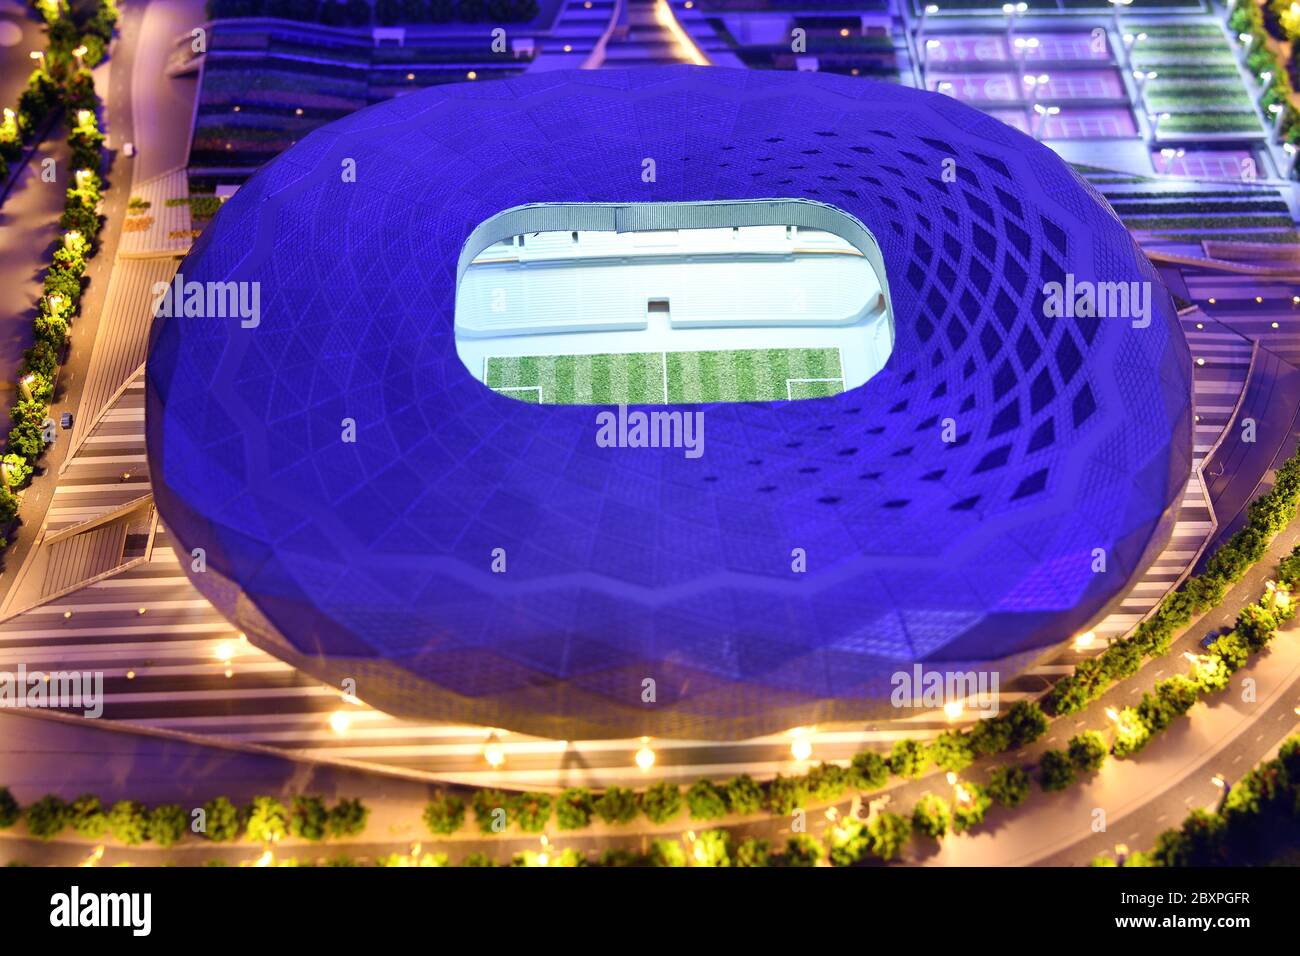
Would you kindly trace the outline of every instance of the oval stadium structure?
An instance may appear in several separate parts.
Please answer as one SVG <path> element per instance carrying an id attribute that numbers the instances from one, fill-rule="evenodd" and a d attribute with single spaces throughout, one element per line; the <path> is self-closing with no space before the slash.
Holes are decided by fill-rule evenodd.
<path id="1" fill-rule="evenodd" d="M 663 736 L 729 740 L 811 724 L 889 716 L 893 674 L 922 669 L 1011 674 L 1115 608 L 1167 539 L 1192 462 L 1191 361 L 1169 293 L 1107 205 L 1046 147 L 946 96 L 829 75 L 669 67 L 623 71 L 557 72 L 427 89 L 353 114 L 312 133 L 258 173 L 229 200 L 180 268 L 186 283 L 246 283 L 258 293 L 255 319 L 174 312 L 154 321 L 147 372 L 147 429 L 153 484 L 162 519 L 188 552 L 194 583 L 257 645 L 336 686 L 352 677 L 359 698 L 395 714 L 497 727 L 553 738 Z M 474 230 L 503 211 L 532 204 L 600 204 L 636 219 L 636 204 L 733 202 L 794 199 L 832 206 L 858 221 L 879 247 L 895 322 L 892 356 L 867 383 L 826 398 L 677 407 L 704 413 L 705 451 L 600 446 L 592 406 L 525 404 L 487 388 L 458 360 L 453 325 L 458 274 L 491 237 Z M 1073 290 L 1149 292 L 1145 309 L 1049 308 L 1051 283 Z"/>

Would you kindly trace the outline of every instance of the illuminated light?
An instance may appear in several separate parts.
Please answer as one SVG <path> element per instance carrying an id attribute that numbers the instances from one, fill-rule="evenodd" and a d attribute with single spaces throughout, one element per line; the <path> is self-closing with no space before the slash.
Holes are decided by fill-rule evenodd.
<path id="1" fill-rule="evenodd" d="M 491 741 L 484 746 L 484 757 L 489 766 L 495 769 L 500 767 L 505 762 L 505 754 L 499 742 Z"/>
<path id="2" fill-rule="evenodd" d="M 477 79 L 477 75 L 476 71 L 469 70 L 466 75 L 468 80 L 473 80 Z"/>
<path id="3" fill-rule="evenodd" d="M 101 844 L 95 847 L 86 858 L 85 858 L 77 865 L 80 867 L 95 867 L 103 856 L 105 851 L 105 846 Z"/>
<path id="4" fill-rule="evenodd" d="M 229 662 L 235 654 L 232 645 L 228 642 L 223 641 L 216 645 L 213 651 L 213 656 L 218 660 L 224 662 Z"/>
<path id="5" fill-rule="evenodd" d="M 1217 789 L 1224 789 L 1226 785 L 1226 781 L 1222 774 L 1217 774 L 1211 778 L 1211 782 Z"/>
<path id="6" fill-rule="evenodd" d="M 845 38 L 849 36 L 850 31 L 846 28 L 842 28 L 839 32 L 840 37 Z"/>
<path id="7" fill-rule="evenodd" d="M 1113 722 L 1119 722 L 1119 713 L 1112 707 L 1107 707 L 1105 710 L 1106 717 Z"/>
<path id="8" fill-rule="evenodd" d="M 242 643 L 247 643 L 248 639 L 246 634 L 242 631 L 238 633 L 238 640 Z"/>
<path id="9" fill-rule="evenodd" d="M 141 607 L 137 609 L 137 614 L 142 616 L 147 613 L 147 607 Z"/>
<path id="10" fill-rule="evenodd" d="M 124 471 L 121 475 L 121 481 L 125 482 L 130 480 L 132 474 L 128 471 Z"/>
<path id="11" fill-rule="evenodd" d="M 931 15 L 938 14 L 940 10 L 939 6 L 935 4 L 930 4 L 925 7 L 926 14 Z"/>
<path id="12" fill-rule="evenodd" d="M 414 73 L 408 73 L 405 78 L 409 81 L 411 81 L 415 79 L 415 77 Z"/>
<path id="13" fill-rule="evenodd" d="M 1216 304 L 1216 300 L 1217 301 L 1215 297 L 1211 297 L 1207 300 L 1209 304 Z"/>
<path id="14" fill-rule="evenodd" d="M 1204 358 L 1199 358 L 1199 356 L 1196 360 L 1196 364 L 1199 366 L 1203 366 L 1207 363 Z"/>
<path id="15" fill-rule="evenodd" d="M 549 862 L 549 858 L 548 854 L 544 853 L 539 853 L 537 859 L 538 865 L 543 867 L 548 866 Z"/>
<path id="16" fill-rule="evenodd" d="M 641 748 L 637 750 L 634 758 L 637 767 L 643 771 L 648 771 L 654 766 L 656 758 L 655 752 L 648 746 L 648 738 L 642 738 L 642 744 Z"/>
<path id="17" fill-rule="evenodd" d="M 956 720 L 960 718 L 963 712 L 963 705 L 961 701 L 957 700 L 952 700 L 944 704 L 943 711 L 948 720 Z"/>
<path id="18" fill-rule="evenodd" d="M 352 716 L 346 711 L 339 710 L 333 712 L 329 718 L 329 723 L 331 728 L 336 734 L 343 735 L 348 731 L 352 722 Z"/>
<path id="19" fill-rule="evenodd" d="M 1300 304 L 1300 295 L 1292 296 L 1292 304 Z"/>
<path id="20" fill-rule="evenodd" d="M 1204 324 L 1199 322 L 1197 324 L 1196 322 L 1196 327 L 1199 331 L 1204 329 Z"/>
<path id="21" fill-rule="evenodd" d="M 564 53 L 571 53 L 573 48 L 571 44 L 565 44 L 562 49 Z"/>
<path id="22" fill-rule="evenodd" d="M 941 41 L 937 39 L 926 39 L 926 49 L 933 49 L 937 48 L 941 46 Z"/>
<path id="23" fill-rule="evenodd" d="M 301 107 L 295 109 L 295 115 L 300 116 L 302 116 L 304 111 Z"/>
<path id="24" fill-rule="evenodd" d="M 955 785 L 957 782 L 957 775 L 954 771 L 949 771 L 946 775 L 946 780 L 949 785 Z"/>
<path id="25" fill-rule="evenodd" d="M 832 822 L 838 817 L 838 809 L 833 806 L 827 808 L 824 815 L 827 820 Z"/>
<path id="26" fill-rule="evenodd" d="M 241 106 L 237 105 L 233 107 L 233 112 L 237 113 L 241 112 Z"/>
<path id="27" fill-rule="evenodd" d="M 63 615 L 64 619 L 69 619 L 73 616 L 73 612 L 70 610 L 66 610 Z"/>
<path id="28" fill-rule="evenodd" d="M 259 867 L 268 867 L 272 864 L 274 857 L 273 852 L 268 848 L 258 857 L 254 863 L 254 866 Z"/>
<path id="29" fill-rule="evenodd" d="M 1273 321 L 1272 323 L 1271 321 L 1271 328 L 1273 329 L 1277 329 L 1280 327 L 1278 322 L 1277 321 Z"/>
<path id="30" fill-rule="evenodd" d="M 813 748 L 811 740 L 805 736 L 800 736 L 793 741 L 790 748 L 792 756 L 796 761 L 807 761 L 811 757 Z"/>
<path id="31" fill-rule="evenodd" d="M 1089 631 L 1077 636 L 1074 642 L 1074 649 L 1078 651 L 1084 650 L 1092 646 L 1096 639 L 1096 635 L 1094 631 Z"/>
<path id="32" fill-rule="evenodd" d="M 228 679 L 233 678 L 234 673 L 233 668 L 228 667 L 224 672 L 224 676 Z"/>
<path id="33" fill-rule="evenodd" d="M 78 124 L 83 125 L 89 122 L 92 117 L 92 113 L 88 110 L 82 109 L 77 111 L 77 118 Z"/>
<path id="34" fill-rule="evenodd" d="M 1264 299 L 1260 296 L 1256 296 L 1254 301 L 1258 304 L 1262 304 L 1263 300 Z"/>
<path id="35" fill-rule="evenodd" d="M 681 27 L 672 12 L 667 0 L 656 0 L 654 13 L 657 23 L 673 37 L 680 53 L 695 65 L 704 66 L 710 65 L 708 61 Z"/>
<path id="36" fill-rule="evenodd" d="M 134 680 L 137 673 L 133 670 L 128 670 L 126 673 L 126 678 L 129 680 Z"/>

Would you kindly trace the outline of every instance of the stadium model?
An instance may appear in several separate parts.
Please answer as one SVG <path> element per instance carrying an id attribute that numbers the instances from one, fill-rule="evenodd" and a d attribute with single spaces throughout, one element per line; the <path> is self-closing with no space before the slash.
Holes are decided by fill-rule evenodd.
<path id="1" fill-rule="evenodd" d="M 194 582 L 257 645 L 391 713 L 499 727 L 552 738 L 658 736 L 727 739 L 889 713 L 892 674 L 922 670 L 1011 673 L 1111 610 L 1165 542 L 1192 463 L 1191 360 L 1168 292 L 1107 205 L 1043 145 L 945 96 L 827 75 L 668 67 L 623 71 L 535 73 L 504 81 L 435 87 L 365 109 L 312 133 L 244 184 L 198 241 L 180 269 L 187 282 L 259 282 L 261 313 L 256 328 L 213 316 L 158 319 L 147 370 L 149 460 L 158 508 L 183 549 L 204 551 Z M 536 233 L 591 246 L 630 233 L 679 231 L 677 257 L 697 228 L 708 246 L 730 228 L 777 246 L 756 252 L 798 267 L 779 243 L 807 233 L 854 261 L 863 287 L 811 302 L 811 319 L 760 321 L 749 307 L 694 308 L 686 292 L 635 297 L 619 315 L 574 307 L 571 328 L 491 327 L 493 282 L 473 278 Z M 704 415 L 705 451 L 601 446 L 596 416 L 611 404 L 667 402 Z M 806 340 L 851 357 L 749 357 L 763 333 L 787 350 Z M 749 392 L 716 386 L 717 375 L 686 370 L 706 350 L 724 378 L 748 367 Z M 575 387 L 583 363 L 607 385 Z M 538 294 L 563 313 L 564 290 Z M 1117 288 L 1137 293 L 1117 309 Z M 822 381 L 795 394 L 792 380 Z"/>

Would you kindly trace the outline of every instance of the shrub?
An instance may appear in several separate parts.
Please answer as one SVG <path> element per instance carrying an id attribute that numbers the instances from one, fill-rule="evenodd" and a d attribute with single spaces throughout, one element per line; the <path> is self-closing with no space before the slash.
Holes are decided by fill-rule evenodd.
<path id="1" fill-rule="evenodd" d="M 148 814 L 146 830 L 148 839 L 162 847 L 169 847 L 181 841 L 186 834 L 188 818 L 185 810 L 177 804 L 163 804 L 153 808 Z"/>
<path id="2" fill-rule="evenodd" d="M 275 842 L 285 835 L 287 828 L 287 814 L 284 804 L 278 799 L 268 796 L 255 796 L 250 807 L 246 829 L 246 835 L 249 840 L 260 843 Z"/>
<path id="3" fill-rule="evenodd" d="M 870 853 L 870 838 L 865 825 L 860 820 L 844 818 L 825 830 L 827 845 L 827 857 L 832 866 L 843 867 L 855 865 Z"/>
<path id="4" fill-rule="evenodd" d="M 461 862 L 461 866 L 465 867 L 478 868 L 495 867 L 497 865 L 494 859 L 482 852 L 473 852 L 465 857 Z"/>
<path id="5" fill-rule="evenodd" d="M 1075 767 L 1066 751 L 1052 749 L 1043 753 L 1039 765 L 1039 782 L 1044 791 L 1052 792 L 1067 789 L 1075 780 Z"/>
<path id="6" fill-rule="evenodd" d="M 1098 731 L 1086 731 L 1075 736 L 1069 741 L 1067 752 L 1071 763 L 1079 773 L 1088 773 L 1100 769 L 1109 753 L 1109 749 L 1103 736 Z"/>
<path id="7" fill-rule="evenodd" d="M 1006 720 L 1010 732 L 1008 750 L 1025 746 L 1037 740 L 1048 731 L 1048 719 L 1036 702 L 1022 700 L 1014 704 L 1002 719 Z"/>
<path id="8" fill-rule="evenodd" d="M 849 785 L 858 791 L 870 791 L 880 789 L 888 783 L 889 769 L 885 759 L 879 754 L 873 751 L 865 751 L 855 754 L 851 761 L 849 771 Z"/>
<path id="9" fill-rule="evenodd" d="M 322 799 L 317 796 L 298 795 L 293 798 L 290 808 L 288 825 L 289 833 L 295 837 L 315 842 L 325 839 L 327 830 L 328 812 Z"/>
<path id="10" fill-rule="evenodd" d="M 709 780 L 699 779 L 689 788 L 686 795 L 686 801 L 691 820 L 712 820 L 727 815 L 727 804 L 723 790 Z"/>
<path id="11" fill-rule="evenodd" d="M 576 830 L 586 828 L 590 823 L 593 811 L 593 800 L 591 791 L 586 788 L 568 788 L 559 795 L 556 802 L 557 823 L 560 830 Z"/>
<path id="12" fill-rule="evenodd" d="M 649 856 L 649 862 L 652 867 L 686 867 L 686 855 L 679 841 L 674 839 L 656 839 L 651 842 Z"/>
<path id="13" fill-rule="evenodd" d="M 1010 748 L 1012 730 L 1006 721 L 995 718 L 986 718 L 977 722 L 968 734 L 968 741 L 974 754 L 982 756 L 1000 753 Z"/>
<path id="14" fill-rule="evenodd" d="M 727 781 L 723 788 L 729 812 L 741 815 L 755 814 L 761 811 L 763 804 L 763 790 L 749 775 L 740 775 Z"/>
<path id="15" fill-rule="evenodd" d="M 952 825 L 952 814 L 948 802 L 934 794 L 928 792 L 923 794 L 914 807 L 912 817 L 912 828 L 927 836 L 940 840 Z"/>
<path id="16" fill-rule="evenodd" d="M 639 804 L 636 793 L 632 789 L 614 786 L 609 788 L 595 800 L 594 807 L 596 814 L 607 824 L 626 824 L 634 820 L 639 809 Z"/>
<path id="17" fill-rule="evenodd" d="M 146 807 L 138 801 L 122 800 L 114 803 L 108 811 L 108 829 L 116 840 L 127 846 L 139 845 L 148 838 L 148 815 Z"/>
<path id="18" fill-rule="evenodd" d="M 78 797 L 68 807 L 68 820 L 75 833 L 87 839 L 100 839 L 108 828 L 108 821 L 99 798 L 93 794 L 88 793 Z"/>
<path id="19" fill-rule="evenodd" d="M 610 848 L 601 852 L 596 865 L 602 867 L 614 867 L 619 868 L 649 866 L 649 859 L 631 850 L 624 848 Z"/>
<path id="20" fill-rule="evenodd" d="M 214 842 L 230 842 L 238 837 L 241 827 L 240 813 L 227 797 L 217 797 L 204 804 L 204 836 Z"/>
<path id="21" fill-rule="evenodd" d="M 768 840 L 754 837 L 747 837 L 737 846 L 734 857 L 734 866 L 739 867 L 765 867 L 769 865 L 770 855 L 770 844 Z"/>
<path id="22" fill-rule="evenodd" d="M 0 787 L 0 830 L 11 828 L 17 822 L 21 815 L 21 808 L 7 787 Z"/>
<path id="23" fill-rule="evenodd" d="M 921 776 L 929 766 L 929 756 L 928 749 L 923 743 L 909 739 L 895 741 L 889 759 L 889 765 L 892 772 L 896 775 L 908 778 L 915 778 Z"/>
<path id="24" fill-rule="evenodd" d="M 991 772 L 988 787 L 988 794 L 1003 807 L 1014 808 L 1025 802 L 1030 790 L 1030 776 L 1023 768 L 1016 766 L 1003 766 L 995 769 Z"/>
<path id="25" fill-rule="evenodd" d="M 680 789 L 676 784 L 664 781 L 653 785 L 646 790 L 642 798 L 642 810 L 650 821 L 657 824 L 665 823 L 679 814 L 682 806 L 682 797 Z"/>

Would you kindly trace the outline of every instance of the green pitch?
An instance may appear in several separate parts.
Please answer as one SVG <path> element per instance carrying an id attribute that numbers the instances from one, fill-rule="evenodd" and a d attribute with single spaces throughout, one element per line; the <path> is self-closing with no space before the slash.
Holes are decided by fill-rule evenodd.
<path id="1" fill-rule="evenodd" d="M 488 358 L 485 379 L 487 386 L 523 401 L 545 404 L 662 404 L 784 400 L 830 396 L 844 390 L 839 351 L 833 348 L 728 350 L 689 352 L 501 357 Z"/>

